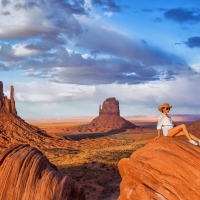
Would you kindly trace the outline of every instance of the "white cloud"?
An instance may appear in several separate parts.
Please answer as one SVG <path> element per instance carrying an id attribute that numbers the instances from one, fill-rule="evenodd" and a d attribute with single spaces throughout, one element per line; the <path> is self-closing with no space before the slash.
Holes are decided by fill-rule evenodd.
<path id="1" fill-rule="evenodd" d="M 34 112 L 35 113 L 33 117 L 44 118 L 47 114 L 43 111 L 48 110 L 48 116 L 49 118 L 57 117 L 78 116 L 82 115 L 87 116 L 94 116 L 98 115 L 98 106 L 107 98 L 114 97 L 119 101 L 121 114 L 122 116 L 129 115 L 158 115 L 159 113 L 157 107 L 165 102 L 170 103 L 174 108 L 169 112 L 172 114 L 200 114 L 200 102 L 198 101 L 200 98 L 200 88 L 196 86 L 199 84 L 199 77 L 198 75 L 192 79 L 184 78 L 179 78 L 175 81 L 159 81 L 149 84 L 150 83 L 134 85 L 122 84 L 123 85 L 114 84 L 90 86 L 70 84 L 65 84 L 45 82 L 17 83 L 13 83 L 15 90 L 15 98 L 20 114 L 25 117 L 31 117 L 27 107 L 28 105 L 31 109 L 35 107 Z M 4 93 L 9 96 L 9 92 L 7 89 Z M 8 88 L 8 82 L 4 87 Z M 55 110 L 61 111 L 59 113 Z M 43 107 L 44 104 L 47 107 Z"/>
<path id="2" fill-rule="evenodd" d="M 104 15 L 108 16 L 106 17 L 111 17 L 113 14 L 113 12 L 104 12 Z"/>
<path id="3" fill-rule="evenodd" d="M 90 97 L 95 91 L 95 86 L 76 85 L 74 84 L 63 84 L 48 82 L 43 82 L 41 83 L 39 82 L 21 83 L 17 82 L 19 83 L 13 83 L 15 90 L 15 100 L 21 102 L 19 101 L 28 102 L 55 102 L 69 101 L 80 100 L 84 98 Z"/>
<path id="4" fill-rule="evenodd" d="M 14 49 L 15 53 L 14 52 L 15 56 L 21 57 L 22 56 L 30 56 L 39 54 L 40 52 L 39 50 L 35 50 L 31 49 L 32 50 L 25 48 L 26 46 L 26 44 L 16 44 L 11 47 Z"/>

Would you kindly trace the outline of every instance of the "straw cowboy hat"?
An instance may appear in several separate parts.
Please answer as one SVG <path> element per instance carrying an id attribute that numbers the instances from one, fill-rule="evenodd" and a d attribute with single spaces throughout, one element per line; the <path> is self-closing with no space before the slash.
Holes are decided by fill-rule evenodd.
<path id="1" fill-rule="evenodd" d="M 164 103 L 164 104 L 159 106 L 158 109 L 161 113 L 163 109 L 163 108 L 168 107 L 166 108 L 171 108 L 173 107 L 168 104 L 168 103 Z"/>

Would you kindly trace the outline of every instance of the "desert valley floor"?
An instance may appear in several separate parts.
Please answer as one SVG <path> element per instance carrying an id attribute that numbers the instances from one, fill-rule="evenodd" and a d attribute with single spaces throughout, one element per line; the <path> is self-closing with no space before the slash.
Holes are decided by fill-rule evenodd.
<path id="1" fill-rule="evenodd" d="M 84 188 L 87 200 L 116 200 L 119 195 L 119 185 L 121 181 L 117 166 L 120 159 L 128 157 L 136 150 L 144 146 L 147 140 L 152 139 L 156 136 L 155 123 L 142 124 L 144 125 L 143 131 L 135 132 L 104 133 L 65 133 L 65 131 L 68 127 L 86 124 L 88 122 L 60 122 L 56 123 L 38 122 L 31 123 L 45 130 L 49 133 L 54 133 L 76 140 L 73 147 L 65 149 L 61 148 L 49 149 L 43 149 L 42 151 L 52 163 L 56 165 L 60 171 L 68 175 L 80 183 Z"/>

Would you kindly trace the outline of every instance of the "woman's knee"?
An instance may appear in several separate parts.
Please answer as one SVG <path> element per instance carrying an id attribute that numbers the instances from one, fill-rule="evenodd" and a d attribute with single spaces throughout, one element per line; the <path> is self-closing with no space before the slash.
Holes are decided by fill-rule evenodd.
<path id="1" fill-rule="evenodd" d="M 184 124 L 179 125 L 184 129 L 186 128 L 186 125 Z"/>

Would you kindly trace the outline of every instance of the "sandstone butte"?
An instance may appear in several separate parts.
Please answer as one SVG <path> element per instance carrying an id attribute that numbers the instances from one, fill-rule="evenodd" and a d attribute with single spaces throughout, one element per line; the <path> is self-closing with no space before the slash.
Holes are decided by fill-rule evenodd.
<path id="1" fill-rule="evenodd" d="M 107 99 L 103 102 L 102 109 L 100 104 L 99 111 L 99 116 L 94 119 L 87 125 L 86 125 L 75 127 L 68 129 L 68 131 L 73 132 L 106 132 L 123 131 L 127 131 L 141 130 L 141 127 L 139 127 L 120 116 L 119 101 L 115 99 L 117 98 L 112 97 Z"/>
<path id="2" fill-rule="evenodd" d="M 118 162 L 118 167 L 122 180 L 120 184 L 120 195 L 118 200 L 149 200 L 153 199 L 158 200 L 200 200 L 200 147 L 191 144 L 181 138 L 170 138 L 164 136 L 155 141 L 149 141 L 145 146 L 140 149 L 136 151 L 128 158 L 124 158 Z"/>
<path id="3" fill-rule="evenodd" d="M 33 147 L 31 147 L 27 144 L 15 146 L 4 151 L 0 156 L 0 199 L 3 200 L 85 200 L 84 192 L 80 185 L 75 181 L 69 177 L 59 172 L 56 167 L 48 161 L 48 160 L 40 151 Z"/>

